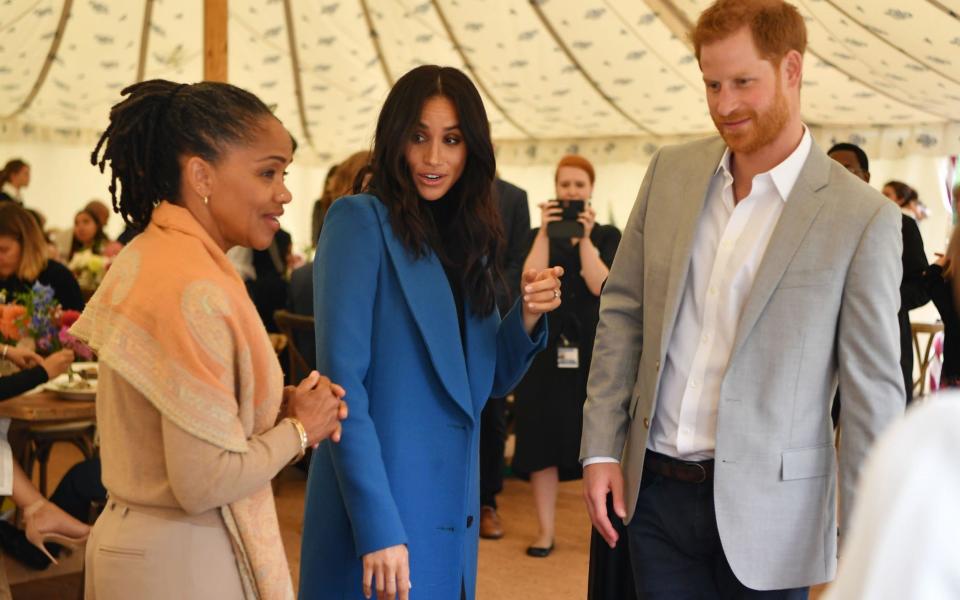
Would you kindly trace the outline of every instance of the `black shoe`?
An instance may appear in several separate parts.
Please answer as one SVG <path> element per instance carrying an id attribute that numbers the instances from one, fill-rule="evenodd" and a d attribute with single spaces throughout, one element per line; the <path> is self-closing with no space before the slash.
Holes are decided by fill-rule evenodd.
<path id="1" fill-rule="evenodd" d="M 550 555 L 554 548 L 554 543 L 552 543 L 547 548 L 531 546 L 526 549 L 526 554 L 531 557 L 540 558 L 545 558 Z"/>
<path id="2" fill-rule="evenodd" d="M 7 521 L 0 520 L 0 547 L 8 554 L 31 569 L 38 570 L 46 569 L 52 562 L 36 547 L 28 541 L 23 531 L 18 529 Z M 61 546 L 48 542 L 47 546 L 53 556 L 58 556 Z"/>

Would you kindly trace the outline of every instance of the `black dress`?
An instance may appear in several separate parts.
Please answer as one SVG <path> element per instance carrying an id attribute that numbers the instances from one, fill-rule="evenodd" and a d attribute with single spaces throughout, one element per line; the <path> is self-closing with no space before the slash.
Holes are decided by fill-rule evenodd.
<path id="1" fill-rule="evenodd" d="M 83 311 L 85 304 L 78 282 L 75 277 L 66 266 L 56 261 L 51 260 L 39 275 L 36 281 L 53 289 L 55 298 L 65 310 L 72 310 Z M 7 301 L 11 302 L 13 294 L 29 291 L 35 282 L 24 281 L 15 276 L 0 280 L 0 291 L 5 291 L 7 295 Z"/>
<path id="2" fill-rule="evenodd" d="M 520 477 L 527 477 L 530 473 L 554 466 L 558 467 L 560 480 L 578 479 L 583 475 L 579 459 L 583 404 L 586 398 L 586 387 L 598 319 L 599 298 L 590 292 L 581 274 L 580 250 L 567 239 L 551 239 L 548 265 L 563 267 L 561 306 L 547 316 L 549 332 L 547 348 L 536 357 L 526 375 L 516 390 L 516 447 L 511 469 Z M 590 237 L 604 264 L 611 266 L 621 236 L 619 230 L 612 226 L 595 225 Z M 559 346 L 574 346 L 579 350 L 579 368 L 558 368 L 558 350 Z M 538 230 L 531 231 L 531 246 Z"/>
<path id="3" fill-rule="evenodd" d="M 941 320 L 944 324 L 943 361 L 941 372 L 941 387 L 960 387 L 960 320 L 954 300 L 952 283 L 943 277 L 943 267 L 931 263 L 924 274 L 924 282 L 931 299 L 941 315 Z"/>

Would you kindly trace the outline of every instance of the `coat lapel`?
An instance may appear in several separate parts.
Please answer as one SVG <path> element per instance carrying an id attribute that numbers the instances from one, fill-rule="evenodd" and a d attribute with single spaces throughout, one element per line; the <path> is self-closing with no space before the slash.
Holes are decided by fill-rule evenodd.
<path id="1" fill-rule="evenodd" d="M 751 331 L 776 288 L 813 222 L 823 205 L 825 197 L 816 193 L 827 185 L 829 178 L 830 160 L 815 143 L 811 147 L 809 155 L 791 192 L 762 259 L 740 318 L 731 357 L 735 356 Z"/>
<path id="2" fill-rule="evenodd" d="M 386 208 L 379 202 L 375 202 L 387 250 L 396 272 L 405 299 L 424 341 L 433 366 L 448 393 L 466 414 L 473 420 L 474 415 L 472 398 L 460 335 L 458 319 L 453 296 L 442 266 L 437 256 L 432 251 L 420 258 L 414 258 L 399 239 L 394 235 Z"/>
<path id="3" fill-rule="evenodd" d="M 676 197 L 683 200 L 676 202 L 678 227 L 674 234 L 666 296 L 664 305 L 665 309 L 661 341 L 661 361 L 666 352 L 674 326 L 690 264 L 693 239 L 705 201 L 710 182 L 723 155 L 725 147 L 719 137 L 714 142 L 705 146 L 700 156 L 692 156 L 687 164 L 695 168 L 682 175 L 684 185 Z M 711 165 L 711 169 L 704 169 L 703 164 Z"/>

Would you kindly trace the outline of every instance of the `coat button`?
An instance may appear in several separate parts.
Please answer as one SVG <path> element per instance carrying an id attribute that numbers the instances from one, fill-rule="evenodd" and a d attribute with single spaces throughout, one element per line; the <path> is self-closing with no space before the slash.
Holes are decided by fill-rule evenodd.
<path id="1" fill-rule="evenodd" d="M 655 363 L 655 369 L 658 373 L 660 369 L 660 362 L 658 359 Z"/>
<path id="2" fill-rule="evenodd" d="M 643 424 L 646 429 L 649 429 L 650 423 L 649 424 L 649 419 L 645 417 L 643 420 Z"/>
<path id="3" fill-rule="evenodd" d="M 471 527 L 474 520 L 473 516 L 467 516 L 466 523 L 466 527 L 469 528 Z"/>

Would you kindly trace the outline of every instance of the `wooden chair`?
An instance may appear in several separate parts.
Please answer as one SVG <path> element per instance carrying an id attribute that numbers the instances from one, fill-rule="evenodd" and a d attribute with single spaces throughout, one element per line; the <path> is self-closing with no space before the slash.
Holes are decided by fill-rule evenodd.
<path id="1" fill-rule="evenodd" d="M 940 321 L 935 323 L 911 323 L 911 328 L 914 346 L 916 354 L 919 371 L 919 378 L 913 382 L 913 389 L 918 397 L 923 396 L 927 387 L 926 375 L 930 360 L 930 355 L 935 335 L 939 332 L 943 331 L 943 325 Z M 920 335 L 927 334 L 926 344 L 921 352 Z"/>
<path id="2" fill-rule="evenodd" d="M 96 453 L 94 441 L 96 433 L 96 425 L 94 421 L 85 420 L 48 424 L 34 424 L 26 430 L 26 443 L 22 449 L 20 463 L 26 473 L 31 476 L 35 462 L 39 467 L 39 492 L 47 498 L 47 467 L 52 447 L 55 443 L 62 442 L 70 443 L 80 450 L 85 459 L 91 459 Z"/>
<path id="3" fill-rule="evenodd" d="M 274 320 L 281 333 L 287 340 L 285 348 L 287 355 L 287 363 L 286 370 L 291 384 L 297 384 L 314 369 L 315 365 L 310 364 L 299 351 L 296 341 L 298 336 L 307 337 L 313 344 L 315 323 L 313 317 L 301 315 L 278 309 L 274 314 Z M 272 485 L 275 496 L 280 494 L 281 482 L 285 477 L 283 471 L 290 471 L 289 466 L 284 468 L 278 476 L 273 479 Z M 310 449 L 307 450 L 309 456 Z"/>
<path id="4" fill-rule="evenodd" d="M 277 310 L 274 314 L 274 321 L 281 332 L 289 340 L 286 346 L 288 362 L 287 367 L 287 373 L 291 383 L 295 384 L 305 377 L 314 369 L 315 365 L 310 365 L 300 352 L 296 342 L 299 337 L 307 337 L 312 342 L 314 335 L 315 322 L 313 317 L 291 313 L 285 310 Z"/>

